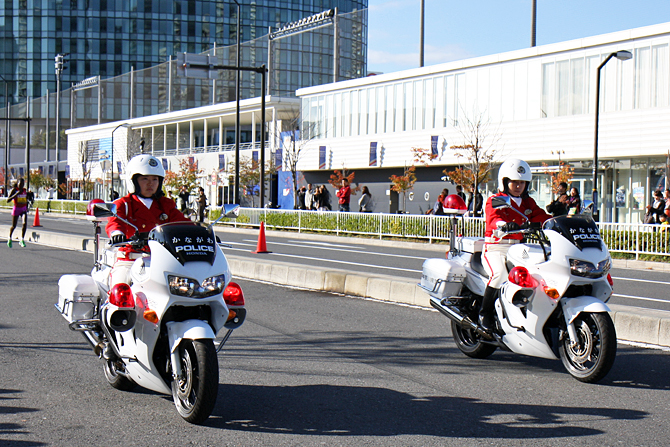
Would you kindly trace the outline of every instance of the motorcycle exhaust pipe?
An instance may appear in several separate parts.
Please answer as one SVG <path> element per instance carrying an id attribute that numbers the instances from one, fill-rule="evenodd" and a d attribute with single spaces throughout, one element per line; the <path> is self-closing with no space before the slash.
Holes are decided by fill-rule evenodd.
<path id="1" fill-rule="evenodd" d="M 475 323 L 470 320 L 469 317 L 463 315 L 450 307 L 446 305 L 441 301 L 431 296 L 430 301 L 431 305 L 441 313 L 464 328 L 472 330 L 481 333 L 481 328 Z"/>

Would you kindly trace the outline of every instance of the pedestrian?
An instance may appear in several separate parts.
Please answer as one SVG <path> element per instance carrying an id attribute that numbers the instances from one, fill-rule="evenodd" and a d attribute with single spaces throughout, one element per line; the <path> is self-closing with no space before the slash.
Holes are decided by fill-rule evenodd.
<path id="1" fill-rule="evenodd" d="M 570 194 L 568 198 L 568 202 L 567 207 L 569 215 L 580 214 L 581 212 L 581 199 L 577 188 L 574 187 L 570 189 Z M 659 192 L 660 195 L 660 191 Z"/>
<path id="2" fill-rule="evenodd" d="M 669 219 L 670 217 L 670 189 L 665 189 L 664 192 L 664 198 L 665 204 L 664 213 Z"/>
<path id="3" fill-rule="evenodd" d="M 53 186 L 49 186 L 47 189 L 47 200 L 48 200 L 47 204 L 47 208 L 46 212 L 50 212 L 51 210 L 51 201 L 53 200 L 54 196 L 54 188 Z"/>
<path id="4" fill-rule="evenodd" d="M 330 202 L 330 196 L 327 190 L 325 185 L 320 185 L 322 186 L 317 187 L 317 191 L 315 194 L 315 199 L 317 203 L 317 211 L 331 211 L 332 209 Z"/>
<path id="5" fill-rule="evenodd" d="M 374 202 L 367 186 L 362 186 L 362 195 L 359 201 L 359 212 L 365 212 L 370 213 L 374 211 Z"/>
<path id="6" fill-rule="evenodd" d="M 660 222 L 658 218 L 661 214 L 665 214 L 665 202 L 662 197 L 664 197 L 660 190 L 656 190 L 653 194 L 654 194 L 654 199 L 651 204 L 647 205 L 645 217 L 644 222 L 646 224 L 656 224 Z"/>
<path id="7" fill-rule="evenodd" d="M 12 224 L 9 231 L 9 236 L 7 242 L 7 247 L 12 248 L 12 235 L 20 217 L 22 218 L 22 231 L 21 238 L 19 243 L 21 247 L 26 247 L 25 236 L 27 225 L 28 203 L 28 193 L 24 187 L 24 178 L 19 178 L 11 189 L 7 198 L 7 202 L 13 201 L 12 218 Z"/>
<path id="8" fill-rule="evenodd" d="M 315 210 L 316 208 L 315 204 L 314 203 L 314 196 L 315 192 L 312 184 L 310 183 L 309 183 L 306 190 L 305 195 L 305 205 L 307 210 Z"/>
<path id="9" fill-rule="evenodd" d="M 351 189 L 349 183 L 347 179 L 342 179 L 341 187 L 336 194 L 338 198 L 339 208 L 339 212 L 350 212 L 350 201 Z"/>
<path id="10" fill-rule="evenodd" d="M 198 222 L 204 222 L 207 205 L 207 199 L 203 188 L 199 186 L 198 191 L 197 203 L 198 215 Z"/>
<path id="11" fill-rule="evenodd" d="M 307 190 L 305 186 L 303 186 L 299 189 L 298 194 L 298 209 L 303 210 L 307 209 L 306 208 L 306 190 Z"/>
<path id="12" fill-rule="evenodd" d="M 187 185 L 183 184 L 185 185 L 182 185 L 178 194 L 178 196 L 180 200 L 180 211 L 185 214 L 189 214 L 188 211 L 188 207 L 190 195 Z"/>

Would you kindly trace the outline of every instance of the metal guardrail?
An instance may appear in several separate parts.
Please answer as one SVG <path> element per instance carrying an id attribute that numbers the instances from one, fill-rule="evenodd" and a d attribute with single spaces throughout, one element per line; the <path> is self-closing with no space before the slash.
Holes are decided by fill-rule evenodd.
<path id="1" fill-rule="evenodd" d="M 338 235 L 365 236 L 381 239 L 388 238 L 400 238 L 426 241 L 430 243 L 437 241 L 448 242 L 450 233 L 449 218 L 445 216 L 373 213 L 288 210 L 249 208 L 241 208 L 239 217 L 235 220 L 223 219 L 218 224 L 236 227 L 259 227 L 262 221 L 268 229 L 281 229 L 299 232 L 313 232 Z M 598 223 L 601 234 L 611 252 L 631 254 L 637 259 L 642 255 L 655 255 L 670 256 L 670 226 L 660 225 L 617 223 Z M 82 215 L 86 213 L 87 201 L 37 199 L 32 208 L 39 208 L 43 212 L 52 212 Z M 458 235 L 483 237 L 485 226 L 484 218 L 459 217 Z M 11 209 L 11 204 L 0 198 L 0 208 Z M 218 209 L 209 214 L 212 219 L 218 217 Z"/>

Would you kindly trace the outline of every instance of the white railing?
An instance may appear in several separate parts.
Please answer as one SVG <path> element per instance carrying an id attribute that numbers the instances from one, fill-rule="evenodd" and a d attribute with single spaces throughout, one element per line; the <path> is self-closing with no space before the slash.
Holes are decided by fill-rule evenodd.
<path id="1" fill-rule="evenodd" d="M 219 224 L 235 227 L 259 227 L 261 222 L 265 222 L 266 228 L 339 235 L 365 236 L 381 239 L 401 239 L 424 240 L 428 242 L 441 241 L 448 242 L 450 230 L 448 217 L 444 216 L 401 214 L 342 212 L 332 212 L 246 208 L 242 208 L 239 217 L 234 220 L 223 219 Z M 670 226 L 641 224 L 615 223 L 598 223 L 601 234 L 611 252 L 633 254 L 637 260 L 641 254 L 670 256 Z M 86 214 L 87 201 L 37 199 L 33 207 L 40 207 L 41 212 L 51 212 L 75 214 Z M 458 220 L 458 235 L 483 237 L 485 224 L 484 219 L 466 217 Z M 0 198 L 0 208 L 10 209 L 11 205 Z"/>

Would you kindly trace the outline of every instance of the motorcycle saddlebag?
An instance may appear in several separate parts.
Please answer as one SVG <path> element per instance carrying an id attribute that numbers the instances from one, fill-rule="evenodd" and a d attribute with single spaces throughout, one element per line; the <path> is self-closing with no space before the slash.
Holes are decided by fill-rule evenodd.
<path id="1" fill-rule="evenodd" d="M 419 286 L 431 296 L 441 299 L 446 297 L 457 296 L 460 294 L 463 282 L 466 275 L 466 270 L 462 265 L 450 260 L 438 258 L 424 260 L 421 281 Z"/>
<path id="2" fill-rule="evenodd" d="M 90 276 L 84 275 L 63 275 L 59 281 L 59 297 L 57 307 L 65 319 L 70 323 L 77 320 L 92 318 L 99 295 L 99 290 L 95 282 Z"/>

